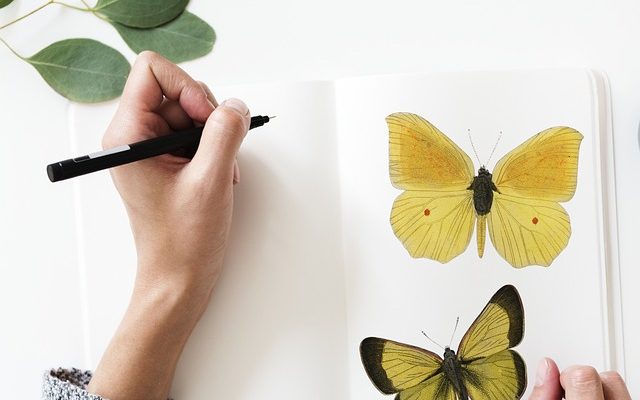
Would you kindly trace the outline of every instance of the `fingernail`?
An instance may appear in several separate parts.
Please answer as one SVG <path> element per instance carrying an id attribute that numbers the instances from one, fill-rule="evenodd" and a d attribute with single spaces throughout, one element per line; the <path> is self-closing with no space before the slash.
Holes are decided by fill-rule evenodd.
<path id="1" fill-rule="evenodd" d="M 237 161 L 234 164 L 234 173 L 233 182 L 234 184 L 238 184 L 240 181 L 240 172 L 239 167 Z"/>
<path id="2" fill-rule="evenodd" d="M 225 107 L 229 107 L 235 110 L 244 116 L 244 115 L 248 115 L 249 111 L 247 105 L 242 101 L 238 99 L 234 98 L 231 98 L 224 101 L 221 106 Z"/>
<path id="3" fill-rule="evenodd" d="M 539 363 L 536 374 L 536 378 L 535 385 L 537 387 L 542 386 L 546 380 L 549 372 L 549 361 L 545 358 L 543 358 Z"/>

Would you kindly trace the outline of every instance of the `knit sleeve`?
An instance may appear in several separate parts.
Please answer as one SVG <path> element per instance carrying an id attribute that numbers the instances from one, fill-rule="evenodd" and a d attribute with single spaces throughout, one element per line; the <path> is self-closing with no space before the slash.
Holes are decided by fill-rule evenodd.
<path id="1" fill-rule="evenodd" d="M 99 396 L 88 393 L 85 389 L 92 376 L 91 371 L 84 371 L 76 369 L 65 369 L 59 368 L 47 371 L 44 376 L 42 395 L 42 400 L 106 400 Z"/>

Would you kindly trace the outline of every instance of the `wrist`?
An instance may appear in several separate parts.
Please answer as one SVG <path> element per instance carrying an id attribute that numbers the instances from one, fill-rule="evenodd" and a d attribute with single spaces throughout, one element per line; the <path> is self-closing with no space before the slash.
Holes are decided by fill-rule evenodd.
<path id="1" fill-rule="evenodd" d="M 139 271 L 135 282 L 129 308 L 132 312 L 139 308 L 141 313 L 152 312 L 168 324 L 177 325 L 176 328 L 184 327 L 190 331 L 197 322 L 206 308 L 212 291 L 210 287 L 189 277 L 178 273 L 179 276 L 150 276 Z"/>
<path id="2" fill-rule="evenodd" d="M 157 284 L 152 285 L 136 280 L 132 297 L 124 317 L 91 380 L 88 390 L 103 397 L 116 399 L 135 398 L 163 399 L 167 397 L 175 369 L 183 348 L 206 307 L 206 300 L 188 293 L 188 289 L 177 285 Z"/>
<path id="3" fill-rule="evenodd" d="M 137 272 L 134 289 L 134 295 L 144 298 L 148 296 L 152 297 L 165 296 L 169 297 L 178 305 L 184 304 L 185 307 L 196 307 L 201 306 L 206 307 L 214 286 L 217 281 L 222 265 L 222 258 L 208 262 L 200 261 L 207 258 L 192 257 L 192 259 L 176 254 L 162 254 L 155 252 L 150 256 L 145 256 L 139 252 Z"/>

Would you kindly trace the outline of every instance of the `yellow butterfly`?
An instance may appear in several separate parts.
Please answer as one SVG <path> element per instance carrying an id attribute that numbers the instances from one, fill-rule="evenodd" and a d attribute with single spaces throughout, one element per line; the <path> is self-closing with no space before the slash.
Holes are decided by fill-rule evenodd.
<path id="1" fill-rule="evenodd" d="M 360 346 L 360 354 L 363 365 L 369 377 L 378 390 L 385 394 L 397 394 L 395 400 L 479 400 L 483 399 L 500 400 L 512 400 L 521 398 L 527 386 L 526 367 L 521 356 L 516 351 L 509 349 L 521 343 L 524 331 L 524 311 L 520 297 L 515 287 L 507 285 L 496 292 L 466 333 L 460 343 L 457 354 L 448 347 L 445 348 L 444 360 L 436 354 L 421 348 L 385 339 L 370 337 L 363 340 Z"/>
<path id="2" fill-rule="evenodd" d="M 405 191 L 395 199 L 390 218 L 393 230 L 412 257 L 428 258 L 445 263 L 462 253 L 469 245 L 475 218 L 478 256 L 483 256 L 487 225 L 491 240 L 499 254 L 515 268 L 531 265 L 549 266 L 558 254 L 567 246 L 571 231 L 569 216 L 559 202 L 566 202 L 574 196 L 576 186 L 579 147 L 583 136 L 577 130 L 567 127 L 553 127 L 538 133 L 506 155 L 497 163 L 493 175 L 482 165 L 476 177 L 471 159 L 451 140 L 430 123 L 418 115 L 409 113 L 393 113 L 386 118 L 389 129 L 389 157 L 391 182 L 397 188 Z"/>

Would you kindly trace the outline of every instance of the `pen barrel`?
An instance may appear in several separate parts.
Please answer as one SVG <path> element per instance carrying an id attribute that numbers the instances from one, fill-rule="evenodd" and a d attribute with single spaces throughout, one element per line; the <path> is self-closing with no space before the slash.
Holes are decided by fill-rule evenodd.
<path id="1" fill-rule="evenodd" d="M 185 152 L 192 157 L 197 148 L 202 134 L 202 126 L 188 130 L 164 135 L 128 145 L 120 146 L 84 156 L 66 160 L 51 164 L 47 166 L 47 174 L 51 182 L 55 182 L 118 166 L 160 155 L 180 151 Z"/>
<path id="2" fill-rule="evenodd" d="M 203 127 L 196 127 L 184 131 L 176 132 L 127 145 L 120 146 L 83 156 L 54 163 L 47 166 L 47 174 L 52 183 L 122 165 L 167 153 L 171 153 L 191 159 L 196 153 L 203 131 Z M 253 116 L 248 129 L 252 129 L 262 126 L 273 118 L 268 116 Z"/>

